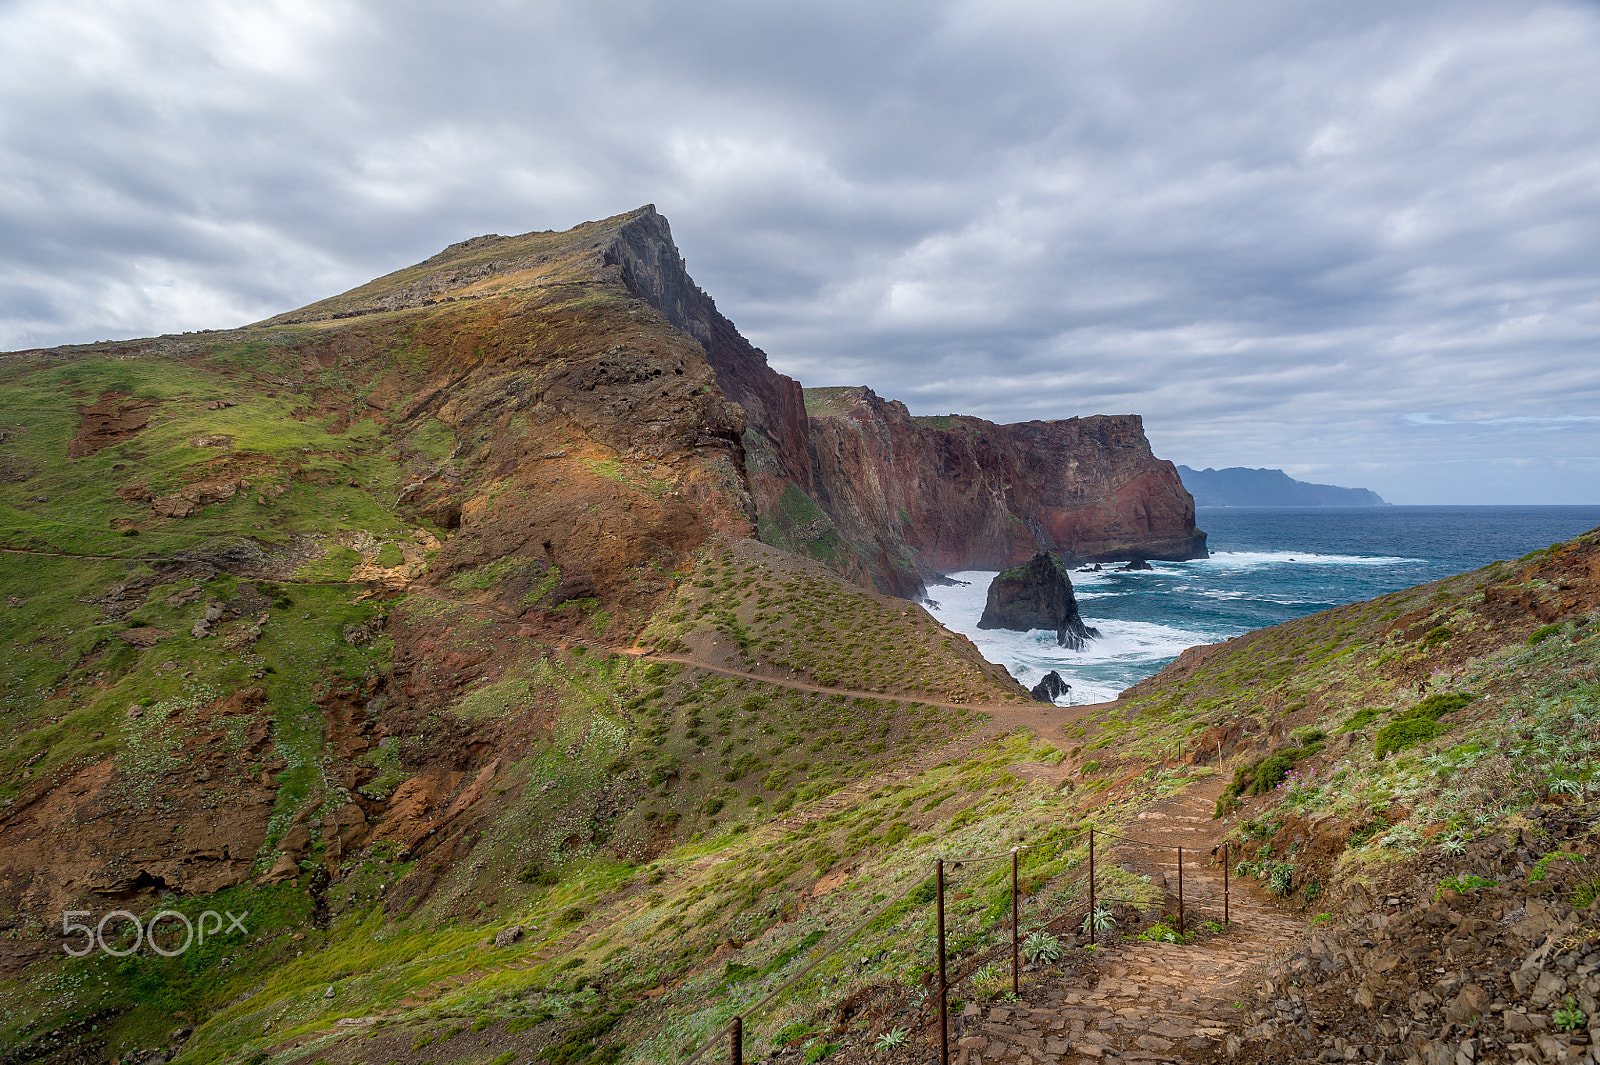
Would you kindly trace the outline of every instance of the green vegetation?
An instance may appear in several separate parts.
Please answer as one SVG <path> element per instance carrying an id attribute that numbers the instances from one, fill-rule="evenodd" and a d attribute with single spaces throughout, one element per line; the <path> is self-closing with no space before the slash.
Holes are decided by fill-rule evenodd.
<path id="1" fill-rule="evenodd" d="M 1575 998 L 1568 995 L 1564 1000 L 1562 1005 L 1553 1011 L 1551 1015 L 1551 1023 L 1559 1031 L 1574 1031 L 1586 1027 L 1588 1020 L 1588 1015 L 1579 1006 Z"/>
<path id="2" fill-rule="evenodd" d="M 1286 780 L 1297 761 L 1314 753 L 1320 749 L 1321 730 L 1309 730 L 1318 737 L 1308 746 L 1283 748 L 1264 758 L 1242 763 L 1235 768 L 1232 778 L 1217 801 L 1214 817 L 1221 817 L 1237 808 L 1239 797 L 1261 795 L 1276 789 Z"/>
<path id="3" fill-rule="evenodd" d="M 1547 624 L 1537 629 L 1528 637 L 1526 642 L 1528 646 L 1535 646 L 1547 639 L 1560 634 L 1562 630 L 1562 626 L 1558 624 Z"/>
<path id="4" fill-rule="evenodd" d="M 776 506 L 762 512 L 758 522 L 758 535 L 763 543 L 832 565 L 841 564 L 853 554 L 852 549 L 839 533 L 825 511 L 794 484 L 785 484 Z"/>
<path id="5" fill-rule="evenodd" d="M 737 556 L 728 552 L 708 559 L 704 577 L 680 585 L 677 599 L 645 628 L 641 638 L 672 654 L 716 644 L 731 649 L 740 668 L 771 670 L 818 685 L 888 693 L 901 692 L 957 703 L 1022 697 L 1024 693 L 964 641 L 956 641 L 922 608 L 848 584 L 819 568 L 747 541 Z"/>
<path id="6" fill-rule="evenodd" d="M 1467 874 L 1460 876 L 1453 876 L 1443 879 L 1436 890 L 1434 897 L 1436 901 L 1442 897 L 1444 891 L 1448 890 L 1461 894 L 1496 886 L 1497 881 L 1474 874 Z"/>
<path id="7" fill-rule="evenodd" d="M 63 801 L 51 845 L 110 847 L 118 833 L 161 856 L 227 853 L 240 867 L 209 881 L 136 881 L 129 907 L 250 911 L 250 934 L 178 955 L 50 956 L 0 983 L 0 1041 L 9 1046 L 92 1017 L 112 1059 L 161 1044 L 179 1018 L 196 1029 L 185 1060 L 269 1063 L 282 1044 L 301 1057 L 511 1065 L 499 1034 L 542 1062 L 673 1061 L 816 961 L 805 979 L 748 1022 L 752 1046 L 788 1046 L 817 1062 L 850 1045 L 896 1051 L 910 1027 L 833 1036 L 839 1002 L 862 993 L 916 1001 L 928 972 L 935 856 L 995 854 L 1020 845 L 1022 951 L 1034 966 L 1066 960 L 1055 922 L 1179 943 L 1161 888 L 1113 864 L 1099 868 L 1103 905 L 1087 916 L 1085 829 L 1120 832 L 1141 805 L 1220 771 L 1228 782 L 1219 814 L 1250 801 L 1251 815 L 1229 831 L 1236 871 L 1300 906 L 1424 848 L 1448 856 L 1495 832 L 1535 846 L 1528 881 L 1588 906 L 1600 882 L 1544 830 L 1539 810 L 1569 810 L 1600 792 L 1600 646 L 1591 617 L 1507 608 L 1563 593 L 1562 549 L 1237 638 L 1140 685 L 1072 729 L 1066 751 L 1022 733 L 975 736 L 977 705 L 1021 696 L 1013 684 L 919 608 L 838 579 L 854 551 L 813 502 L 791 486 L 760 520 L 765 544 L 702 537 L 740 509 L 729 459 L 654 458 L 584 433 L 589 391 L 562 393 L 570 379 L 672 383 L 698 403 L 715 389 L 709 368 L 644 305 L 592 282 L 549 284 L 582 256 L 539 234 L 454 248 L 439 259 L 473 269 L 514 247 L 523 266 L 484 278 L 457 304 L 372 310 L 438 266 L 404 272 L 320 307 L 352 318 L 22 356 L 1 368 L 0 539 L 4 569 L 0 803 L 26 811 L 43 784 L 104 802 L 115 818 Z M 946 929 L 972 1001 L 1009 992 L 1005 965 L 977 963 L 1005 946 L 1012 899 L 1009 862 L 947 865 Z M 141 426 L 95 450 L 76 445 L 85 407 L 103 400 Z M 36 911 L 4 913 L 19 944 L 53 943 Z M 744 675 L 615 652 L 638 637 L 664 653 Z M 814 415 L 842 410 L 851 394 L 823 389 L 805 395 Z M 1438 880 L 1438 896 L 1496 886 L 1465 873 Z M 746 434 L 747 470 L 771 472 L 760 434 Z M 432 390 L 470 364 L 482 377 L 448 395 Z M 174 861 L 154 869 L 176 880 L 201 859 Z"/>
<path id="8" fill-rule="evenodd" d="M 1375 738 L 1375 755 L 1381 759 L 1389 753 L 1405 749 L 1433 739 L 1449 730 L 1449 726 L 1441 724 L 1438 719 L 1467 705 L 1474 696 L 1464 693 L 1440 693 L 1425 698 L 1417 706 L 1402 714 L 1389 724 L 1379 730 Z"/>

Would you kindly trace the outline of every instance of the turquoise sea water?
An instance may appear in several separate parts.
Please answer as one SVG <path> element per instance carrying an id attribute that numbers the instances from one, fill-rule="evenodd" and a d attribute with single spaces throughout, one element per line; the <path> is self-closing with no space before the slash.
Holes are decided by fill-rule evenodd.
<path id="1" fill-rule="evenodd" d="M 1090 702 L 1114 698 L 1118 691 L 1158 671 L 1186 648 L 1479 567 L 1497 559 L 1513 559 L 1600 526 L 1600 506 L 1538 507 L 1390 507 L 1374 508 L 1201 508 L 1196 524 L 1208 532 L 1212 558 L 1182 563 L 1153 563 L 1153 572 L 1072 574 L 1082 617 L 1104 634 L 1077 653 L 1056 646 L 1053 633 L 984 631 L 976 628 L 994 572 L 972 571 L 950 575 L 967 585 L 930 587 L 933 614 L 949 627 L 970 637 L 988 659 L 1001 663 L 1029 688 L 1048 670 L 1057 669 L 1074 688 L 1061 702 Z"/>

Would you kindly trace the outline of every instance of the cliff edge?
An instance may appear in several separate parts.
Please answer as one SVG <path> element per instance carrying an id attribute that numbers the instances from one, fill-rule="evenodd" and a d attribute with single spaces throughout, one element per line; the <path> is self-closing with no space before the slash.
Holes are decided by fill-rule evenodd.
<path id="1" fill-rule="evenodd" d="M 1140 558 L 1179 560 L 1206 557 L 1205 534 L 1194 527 L 1194 504 L 1172 464 L 1153 455 L 1138 415 L 1110 415 L 1001 425 L 970 416 L 912 417 L 903 402 L 882 399 L 867 387 L 806 389 L 817 499 L 845 538 L 894 574 L 928 575 L 966 569 L 1006 569 L 1044 550 L 1073 563 Z"/>

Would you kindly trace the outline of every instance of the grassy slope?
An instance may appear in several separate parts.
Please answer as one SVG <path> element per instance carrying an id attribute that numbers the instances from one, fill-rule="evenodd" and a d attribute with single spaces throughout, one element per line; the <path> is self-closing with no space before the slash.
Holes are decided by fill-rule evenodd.
<path id="1" fill-rule="evenodd" d="M 330 439 L 324 421 L 292 418 L 297 393 L 225 372 L 246 364 L 265 374 L 285 373 L 287 337 L 258 342 L 169 340 L 131 353 L 79 349 L 65 356 L 9 360 L 0 379 L 0 404 L 32 476 L 0 487 L 0 543 L 33 552 L 0 555 L 0 579 L 9 605 L 0 611 L 5 715 L 0 720 L 0 794 L 6 806 L 81 767 L 111 759 L 130 803 L 147 804 L 173 768 L 177 742 L 210 726 L 196 719 L 198 709 L 243 686 L 264 687 L 275 743 L 263 754 L 234 761 L 237 773 L 252 776 L 277 760 L 280 824 L 314 787 L 324 746 L 319 722 L 304 713 L 329 677 L 359 678 L 383 667 L 386 643 L 357 648 L 340 639 L 343 626 L 371 621 L 381 604 L 356 602 L 360 587 L 288 582 L 256 641 L 228 646 L 225 633 L 201 641 L 188 633 L 209 600 L 230 600 L 243 582 L 225 573 L 156 575 L 175 555 L 212 552 L 250 536 L 269 551 L 301 534 L 364 530 L 379 544 L 410 535 L 410 529 L 374 499 L 392 493 L 393 466 L 382 458 L 373 424 Z M 137 1044 L 155 1041 L 173 1027 L 172 1011 L 227 997 L 288 951 L 264 938 L 241 957 L 220 942 L 169 964 L 152 957 L 45 963 L 0 988 L 0 1042 L 93 1010 L 147 1004 L 124 1016 L 123 1035 Z M 209 473 L 218 452 L 187 445 L 192 437 L 218 433 L 234 435 L 234 452 L 257 457 L 253 488 L 190 519 L 126 535 L 111 523 L 144 524 L 149 506 L 117 497 L 113 489 L 138 481 L 164 493 Z M 65 457 L 79 420 L 73 407 L 108 390 L 159 401 L 157 416 L 143 433 L 79 460 Z M 178 907 L 194 916 L 206 908 L 253 912 L 252 932 L 301 926 L 309 914 L 304 890 L 247 885 Z M 31 906 L 7 914 L 16 937 L 59 926 L 60 915 Z M 117 639 L 117 632 L 142 625 L 164 627 L 173 637 L 144 652 Z M 143 580 L 132 609 L 109 618 L 102 606 L 113 588 Z M 203 593 L 198 600 L 172 607 L 166 597 L 193 588 Z M 197 369 L 187 358 L 210 350 L 216 363 Z M 259 494 L 281 485 L 287 490 L 261 505 Z M 208 410 L 217 399 L 231 399 L 236 407 Z M 124 713 L 131 705 L 145 708 L 138 720 Z M 315 581 L 314 563 L 297 576 Z"/>
<path id="2" fill-rule="evenodd" d="M 559 1046 L 576 1032 L 582 1047 L 624 1046 L 623 1060 L 649 1061 L 689 1044 L 796 970 L 810 949 L 899 891 L 921 882 L 935 853 L 986 851 L 1072 832 L 1090 811 L 1102 826 L 1211 768 L 1184 768 L 1220 737 L 1229 771 L 1290 745 L 1295 727 L 1345 736 L 1300 760 L 1301 771 L 1337 758 L 1344 768 L 1247 802 L 1236 837 L 1252 843 L 1247 871 L 1268 878 L 1287 861 L 1297 895 L 1438 842 L 1467 837 L 1513 809 L 1540 781 L 1518 770 L 1519 790 L 1486 807 L 1471 789 L 1505 787 L 1483 774 L 1530 756 L 1555 779 L 1589 780 L 1594 767 L 1570 759 L 1570 723 L 1594 703 L 1591 629 L 1570 623 L 1526 644 L 1541 622 L 1526 608 L 1492 619 L 1483 608 L 1563 583 L 1537 570 L 1545 555 L 1329 612 L 1193 653 L 1098 715 L 1081 746 L 1062 752 L 1020 736 L 994 740 L 942 766 L 910 761 L 975 724 L 968 713 L 919 702 L 832 696 L 623 657 L 550 651 L 529 638 L 513 669 L 444 710 L 438 728 L 518 720 L 530 705 L 548 709 L 553 727 L 503 769 L 469 829 L 470 862 L 404 855 L 382 842 L 346 865 L 322 897 L 325 925 L 307 924 L 306 884 L 234 889 L 266 919 L 250 950 L 248 975 L 203 986 L 207 955 L 170 961 L 51 963 L 45 977 L 5 988 L 0 1003 L 15 1024 L 43 1009 L 60 1018 L 108 997 L 147 1004 L 123 1034 L 136 1044 L 176 1007 L 207 1020 L 185 1055 L 195 1061 L 239 1059 L 273 1047 L 281 1060 L 355 1060 L 377 1049 L 331 1028 L 336 1017 L 384 1015 L 374 1037 L 388 1060 L 473 1060 L 491 1047 Z M 665 631 L 723 633 L 738 664 L 754 667 L 754 653 L 809 648 L 831 679 L 894 685 L 863 652 L 852 617 L 919 635 L 911 614 L 878 618 L 886 600 L 812 583 L 802 562 L 777 567 L 764 547 L 737 544 L 709 555 L 655 621 Z M 825 1030 L 829 1005 L 864 987 L 912 996 L 928 962 L 929 906 L 911 903 L 873 930 L 872 951 L 845 950 L 753 1025 L 759 1040 Z M 1481 695 L 1433 745 L 1376 760 L 1372 735 L 1417 700 L 1417 680 Z M 1329 814 L 1358 837 L 1335 865 L 1258 849 L 1293 815 Z M 1001 879 L 980 868 L 951 918 L 961 947 L 972 953 L 992 941 L 1009 896 Z M 1025 928 L 1063 911 L 1081 893 L 1080 853 L 1065 849 L 1029 871 Z M 454 619 L 466 629 L 501 626 L 464 606 L 413 598 L 393 609 Z M 788 641 L 814 604 L 845 623 L 834 639 Z M 898 763 L 864 790 L 830 800 L 839 785 Z M 515 946 L 496 948 L 485 941 L 512 926 L 527 930 Z M 934 662 L 965 676 L 963 655 Z"/>
<path id="3" fill-rule="evenodd" d="M 1107 766 L 1184 758 L 1222 764 L 1247 785 L 1239 800 L 1218 810 L 1237 822 L 1231 834 L 1249 860 L 1243 869 L 1310 907 L 1327 888 L 1383 877 L 1383 867 L 1435 847 L 1454 853 L 1482 835 L 1524 822 L 1550 796 L 1600 793 L 1600 534 L 1598 530 L 1567 544 L 1465 574 L 1326 612 L 1187 653 L 1163 673 L 1139 684 L 1096 718 L 1101 730 L 1092 746 L 1108 753 Z M 1263 794 L 1248 794 L 1264 763 L 1276 757 Z"/>
<path id="4" fill-rule="evenodd" d="M 395 509 L 401 486 L 441 470 L 463 442 L 487 446 L 449 497 L 505 514 L 542 489 L 496 480 L 497 446 L 525 437 L 536 456 L 571 447 L 543 484 L 581 485 L 581 509 L 613 505 L 656 521 L 671 493 L 707 483 L 572 430 L 545 441 L 534 422 L 378 418 L 363 403 L 387 379 L 391 412 L 422 395 L 450 360 L 474 355 L 491 326 L 435 308 L 362 315 L 359 342 L 321 358 L 349 326 L 322 324 L 10 357 L 0 372 L 9 454 L 30 476 L 0 486 L 0 531 L 7 546 L 106 558 L 6 554 L 0 795 L 13 802 L 70 769 L 111 759 L 129 786 L 167 789 L 174 749 L 218 695 L 260 685 L 274 745 L 235 768 L 276 775 L 276 800 L 255 869 L 265 871 L 291 818 L 351 792 L 383 811 L 363 848 L 343 854 L 319 839 L 294 880 L 163 902 L 183 910 L 250 910 L 250 934 L 174 958 L 64 959 L 41 934 L 51 913 L 9 912 L 11 943 L 46 943 L 49 957 L 0 982 L 0 1042 L 18 1044 L 55 1030 L 118 1053 L 162 1044 L 176 1023 L 196 1024 L 184 1061 L 478 1061 L 545 1048 L 558 1060 L 663 1060 L 778 984 L 856 920 L 926 880 L 932 857 L 1068 837 L 1090 818 L 1107 827 L 1197 776 L 1252 768 L 1281 753 L 1300 775 L 1233 812 L 1247 868 L 1314 907 L 1320 894 L 1417 854 L 1518 822 L 1531 804 L 1596 786 L 1596 538 L 1194 651 L 1084 724 L 1066 751 L 992 728 L 963 705 L 1015 698 L 1016 689 L 915 607 L 869 593 L 737 536 L 693 545 L 657 566 L 626 560 L 627 588 L 662 582 L 658 612 L 625 591 L 569 586 L 559 607 L 535 617 L 566 576 L 522 544 L 512 551 L 430 524 L 444 543 L 423 581 L 402 594 L 344 582 L 354 565 L 415 550 L 420 513 Z M 831 1028 L 837 1004 L 859 991 L 911 1002 L 930 961 L 931 907 L 918 892 L 752 1024 L 761 1043 Z M 244 582 L 226 572 L 186 577 L 162 560 L 248 541 L 283 555 L 260 638 L 236 645 L 187 635 L 205 599 L 229 600 Z M 250 461 L 251 487 L 191 518 L 159 524 L 114 489 L 139 481 L 160 495 L 216 473 L 218 452 L 187 441 L 224 432 Z M 155 422 L 136 437 L 81 460 L 65 459 L 79 404 L 113 390 L 160 401 Z M 965 958 L 993 942 L 1010 894 L 998 864 L 957 871 L 951 928 Z M 634 328 L 636 307 L 594 291 L 540 305 L 547 343 L 571 359 L 594 330 Z M 1030 853 L 1023 927 L 1063 913 L 1080 898 L 1081 853 Z M 430 837 L 412 841 L 394 799 L 429 773 L 450 779 L 439 807 L 482 775 L 482 797 Z M 1378 759 L 1375 734 L 1439 691 L 1474 694 L 1434 738 Z M 326 718 L 328 692 L 373 689 L 381 739 L 358 754 L 340 754 Z M 608 652 L 640 633 L 754 676 L 740 678 Z M 172 638 L 141 652 L 114 635 L 137 624 L 169 629 Z M 137 603 L 107 621 L 112 588 L 139 579 Z M 358 646 L 345 632 L 385 624 L 387 636 Z M 845 696 L 783 686 L 792 681 L 870 692 Z M 372 1028 L 335 1028 L 347 1017 L 382 1017 Z M 400 282 L 328 309 L 345 313 Z M 167 603 L 193 585 L 206 598 Z"/>
<path id="5" fill-rule="evenodd" d="M 984 660 L 969 640 L 944 628 L 921 606 L 847 585 L 817 565 L 753 541 L 742 541 L 681 585 L 675 598 L 641 634 L 640 640 L 668 653 L 693 651 L 702 662 L 724 662 L 733 668 L 806 684 L 918 696 L 942 702 L 964 703 L 996 698 L 1026 700 L 1026 693 L 1001 669 Z"/>
<path id="6" fill-rule="evenodd" d="M 525 1037 L 559 1043 L 576 1009 L 632 1000 L 652 980 L 697 973 L 716 944 L 685 945 L 680 924 L 748 934 L 775 897 L 807 898 L 817 877 L 877 846 L 854 813 L 823 828 L 771 828 L 858 778 L 919 756 L 982 723 L 967 710 L 925 702 L 803 692 L 606 654 L 647 620 L 648 594 L 703 564 L 721 576 L 733 557 L 666 551 L 627 570 L 618 586 L 574 582 L 562 567 L 434 522 L 431 500 L 397 507 L 403 487 L 433 476 L 425 492 L 515 525 L 521 500 L 541 490 L 503 479 L 527 468 L 507 446 L 566 456 L 539 464 L 550 484 L 572 485 L 584 513 L 611 505 L 680 538 L 661 518 L 683 493 L 708 517 L 719 513 L 717 473 L 670 456 L 619 452 L 604 421 L 580 408 L 558 431 L 463 414 L 480 396 L 400 416 L 496 343 L 502 306 L 479 300 L 342 320 L 11 355 L 0 362 L 6 470 L 27 476 L 0 485 L 3 677 L 0 795 L 13 817 L 76 775 L 109 765 L 114 784 L 96 823 L 176 820 L 179 834 L 227 809 L 228 786 L 268 777 L 274 791 L 253 873 L 266 872 L 289 825 L 359 799 L 374 823 L 367 846 L 347 854 L 323 832 L 304 854 L 298 878 L 182 897 L 145 892 L 114 900 L 81 893 L 68 904 L 88 910 L 249 910 L 249 937 L 224 936 L 179 957 L 64 958 L 52 933 L 60 915 L 36 897 L 8 896 L 9 937 L 33 964 L 0 980 L 0 1042 L 46 1059 L 59 1041 L 120 1052 L 162 1045 L 177 1024 L 199 1026 L 185 1053 L 194 1061 L 246 1056 L 329 1019 L 382 1009 L 426 1019 L 496 994 L 506 1015 L 554 1014 Z M 603 287 L 569 292 L 537 288 L 517 358 L 550 348 L 563 374 L 597 344 L 602 360 L 658 323 Z M 446 830 L 406 851 L 383 806 L 430 772 L 451 780 L 440 806 L 490 765 L 493 786 Z M 899 686 L 978 701 L 1015 694 L 975 653 L 935 645 L 915 661 L 924 680 Z M 156 405 L 148 427 L 91 455 L 67 457 L 82 408 L 109 393 Z M 915 610 L 807 570 L 807 599 L 863 624 L 889 618 L 925 643 Z M 496 975 L 451 998 L 430 995 L 432 982 L 537 950 L 557 953 L 520 982 Z M 148 501 L 205 481 L 249 481 L 189 518 L 154 520 Z M 659 925 L 621 998 L 583 983 L 623 964 L 624 920 Z M 785 857 L 732 900 L 715 859 L 736 853 L 747 868 L 757 833 Z M 189 632 L 208 602 L 237 602 L 249 584 L 272 604 L 198 639 Z M 863 687 L 892 678 L 856 674 L 862 650 L 848 639 L 819 649 L 818 669 Z M 640 1033 L 682 1023 L 692 995 L 641 1008 L 625 1027 Z M 186 759 L 221 723 L 227 773 L 202 782 Z M 367 747 L 336 735 L 336 708 L 368 701 Z M 388 569 L 427 556 L 420 583 L 347 581 L 354 570 Z M 511 951 L 483 947 L 483 936 L 515 923 L 532 931 Z M 259 687 L 261 702 L 237 719 L 216 716 L 230 695 Z M 905 814 L 888 847 L 937 822 L 938 809 Z M 128 645 L 118 634 L 160 628 L 171 635 L 149 648 Z M 245 579 L 227 569 L 231 549 L 272 575 Z M 685 393 L 710 393 L 703 364 L 680 378 Z M 260 722 L 271 739 L 247 746 L 245 730 Z M 686 358 L 670 335 L 659 358 Z M 390 682 L 398 651 L 408 679 Z M 349 633 L 390 629 L 370 642 Z"/>

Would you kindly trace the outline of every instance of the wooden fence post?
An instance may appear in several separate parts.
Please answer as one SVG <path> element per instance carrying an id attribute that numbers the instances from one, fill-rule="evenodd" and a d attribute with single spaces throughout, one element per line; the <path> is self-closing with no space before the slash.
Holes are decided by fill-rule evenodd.
<path id="1" fill-rule="evenodd" d="M 941 1058 L 941 1065 L 948 1065 L 949 1059 L 947 1004 L 946 939 L 944 893 L 944 860 L 940 857 L 936 862 L 937 923 L 939 992 L 939 1010 Z"/>
<path id="2" fill-rule="evenodd" d="M 1185 932 L 1184 888 L 1183 869 L 1183 849 L 1180 845 L 1177 849 L 1178 873 L 1178 932 L 1181 937 Z"/>
<path id="3" fill-rule="evenodd" d="M 743 1040 L 742 1023 L 742 1017 L 736 1016 L 732 1019 L 731 1036 L 731 1059 L 732 1065 L 742 1065 L 742 1044 Z"/>
<path id="4" fill-rule="evenodd" d="M 1012 957 L 1013 964 L 1012 979 L 1014 995 L 1019 995 L 1019 944 L 1018 909 L 1019 855 L 1018 850 L 1014 847 L 1012 851 Z"/>

